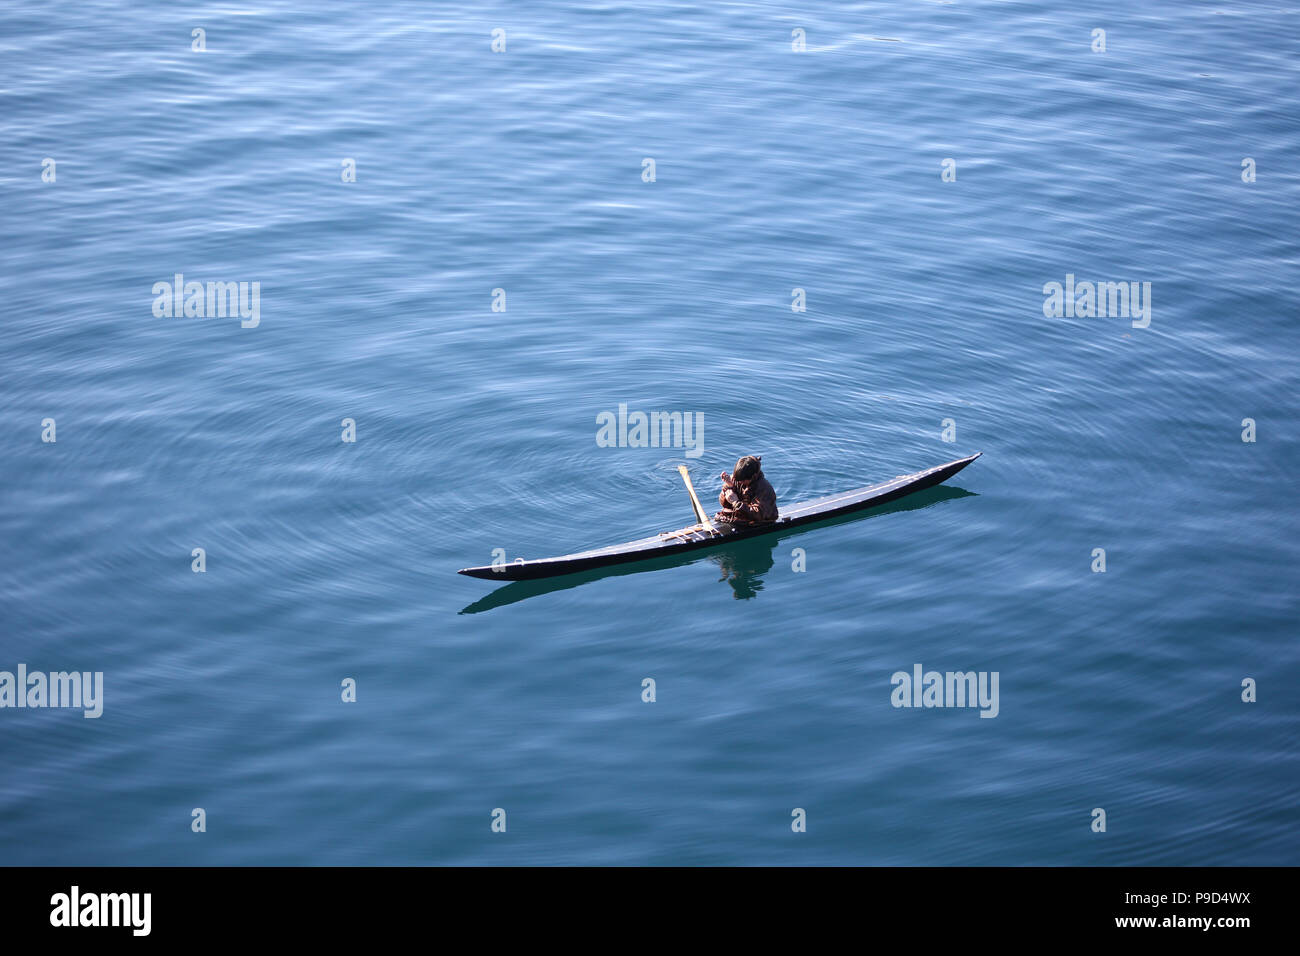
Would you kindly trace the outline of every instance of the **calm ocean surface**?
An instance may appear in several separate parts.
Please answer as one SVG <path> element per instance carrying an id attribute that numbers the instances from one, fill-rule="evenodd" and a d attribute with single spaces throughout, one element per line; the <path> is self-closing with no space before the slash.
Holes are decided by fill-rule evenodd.
<path id="1" fill-rule="evenodd" d="M 0 669 L 103 671 L 103 717 L 66 709 L 0 709 L 0 864 L 1294 864 L 1300 862 L 1300 646 L 1297 641 L 1300 312 L 1300 17 L 1288 3 L 506 4 L 328 5 L 12 4 L 0 9 L 0 451 Z M 986 454 L 942 491 L 878 514 L 637 573 L 503 591 L 456 568 L 611 544 L 691 523 L 679 463 L 711 504 L 719 471 L 755 452 L 787 505 L 975 453 Z M 894 708 L 890 675 L 914 667 L 999 673 L 999 710 Z M 619 408 L 703 414 L 704 450 L 598 446 L 596 416 Z M 185 279 L 261 283 L 256 328 L 229 317 L 155 317 L 153 286 Z M 1075 281 L 1151 283 L 1149 327 L 1115 315 L 1045 317 L 1043 285 Z"/>

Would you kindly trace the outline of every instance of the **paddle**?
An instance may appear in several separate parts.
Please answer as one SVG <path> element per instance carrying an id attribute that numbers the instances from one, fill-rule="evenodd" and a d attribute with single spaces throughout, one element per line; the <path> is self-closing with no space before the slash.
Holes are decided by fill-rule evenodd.
<path id="1" fill-rule="evenodd" d="M 701 505 L 692 484 L 687 467 L 679 464 L 678 470 L 684 481 L 692 503 L 697 519 L 702 526 L 711 532 L 716 530 Z"/>

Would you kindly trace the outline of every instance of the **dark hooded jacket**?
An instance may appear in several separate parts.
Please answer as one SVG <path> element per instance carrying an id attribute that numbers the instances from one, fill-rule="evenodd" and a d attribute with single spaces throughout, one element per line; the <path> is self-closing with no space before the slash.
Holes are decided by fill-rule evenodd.
<path id="1" fill-rule="evenodd" d="M 778 515 L 777 496 L 773 488 L 761 471 L 752 479 L 747 489 L 742 490 L 739 484 L 725 485 L 719 496 L 719 502 L 724 510 L 718 513 L 717 520 L 729 523 L 754 524 L 776 521 Z M 740 507 L 735 508 L 727 501 L 726 494 L 728 490 L 734 491 L 742 500 Z"/>

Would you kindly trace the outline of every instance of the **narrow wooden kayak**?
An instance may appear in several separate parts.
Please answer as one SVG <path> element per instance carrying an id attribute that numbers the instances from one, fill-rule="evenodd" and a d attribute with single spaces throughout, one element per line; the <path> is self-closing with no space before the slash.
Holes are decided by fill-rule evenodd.
<path id="1" fill-rule="evenodd" d="M 767 534 L 853 512 L 874 508 L 943 483 L 981 456 L 977 454 L 873 485 L 781 508 L 776 521 L 759 525 L 741 526 L 715 523 L 709 528 L 703 523 L 621 544 L 557 557 L 527 560 L 521 558 L 509 563 L 460 569 L 458 573 L 487 580 L 504 581 L 534 580 L 682 553 Z"/>

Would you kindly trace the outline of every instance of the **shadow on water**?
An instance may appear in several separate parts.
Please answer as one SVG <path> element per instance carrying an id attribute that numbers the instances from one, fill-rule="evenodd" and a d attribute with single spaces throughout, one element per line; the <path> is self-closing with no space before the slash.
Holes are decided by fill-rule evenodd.
<path id="1" fill-rule="evenodd" d="M 735 599 L 751 599 L 764 588 L 761 575 L 771 570 L 775 562 L 774 553 L 780 538 L 776 536 L 746 540 L 710 553 L 705 556 L 721 569 L 720 581 L 725 581 L 731 586 Z"/>
<path id="2" fill-rule="evenodd" d="M 593 581 L 615 576 L 680 567 L 707 559 L 717 564 L 722 573 L 720 580 L 729 584 L 736 599 L 751 599 L 763 589 L 762 575 L 771 570 L 775 563 L 774 552 L 781 541 L 818 529 L 880 515 L 920 509 L 946 501 L 976 495 L 961 488 L 941 485 L 915 494 L 891 504 L 799 526 L 788 531 L 657 559 L 653 559 L 547 579 L 509 583 L 464 608 L 459 614 L 479 613 L 544 594 L 576 587 Z"/>

